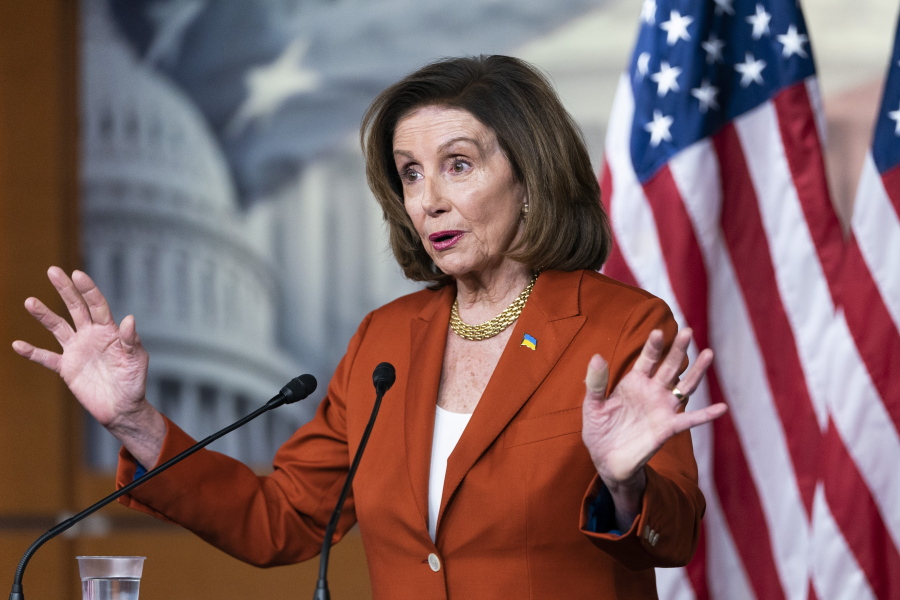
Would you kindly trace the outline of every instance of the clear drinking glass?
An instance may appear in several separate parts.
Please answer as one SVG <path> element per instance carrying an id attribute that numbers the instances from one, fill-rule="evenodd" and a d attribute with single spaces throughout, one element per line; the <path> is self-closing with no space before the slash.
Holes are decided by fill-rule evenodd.
<path id="1" fill-rule="evenodd" d="M 140 580 L 145 557 L 131 556 L 77 556 L 82 584 L 83 600 L 138 600 Z"/>

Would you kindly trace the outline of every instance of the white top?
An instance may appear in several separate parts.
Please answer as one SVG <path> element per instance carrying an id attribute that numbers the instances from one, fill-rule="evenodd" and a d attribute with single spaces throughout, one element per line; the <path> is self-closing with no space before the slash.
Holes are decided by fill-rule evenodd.
<path id="1" fill-rule="evenodd" d="M 456 413 L 447 411 L 436 405 L 436 413 L 430 467 L 428 505 L 428 520 L 429 534 L 434 542 L 436 535 L 436 524 L 441 503 L 448 458 L 458 442 L 471 417 L 471 413 Z"/>

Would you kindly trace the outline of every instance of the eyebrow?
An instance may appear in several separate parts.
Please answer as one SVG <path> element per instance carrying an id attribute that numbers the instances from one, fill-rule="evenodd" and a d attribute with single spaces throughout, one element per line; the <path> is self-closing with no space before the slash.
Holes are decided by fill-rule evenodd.
<path id="1" fill-rule="evenodd" d="M 479 151 L 484 152 L 484 149 L 477 139 L 467 136 L 459 136 L 442 143 L 438 148 L 438 152 L 444 152 L 451 146 L 459 142 L 467 142 L 472 144 L 477 147 Z M 408 151 L 399 149 L 393 151 L 393 155 L 397 156 L 398 155 L 413 159 L 414 159 L 413 155 Z"/>
<path id="2" fill-rule="evenodd" d="M 482 146 L 477 139 L 466 136 L 458 136 L 440 145 L 438 148 L 439 151 L 446 151 L 446 149 L 458 142 L 468 142 L 476 146 L 479 150 L 483 150 Z"/>

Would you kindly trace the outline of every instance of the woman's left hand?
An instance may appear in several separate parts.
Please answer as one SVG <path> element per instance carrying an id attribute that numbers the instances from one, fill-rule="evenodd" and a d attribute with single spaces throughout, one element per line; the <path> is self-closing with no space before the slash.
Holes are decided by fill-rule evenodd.
<path id="1" fill-rule="evenodd" d="M 639 512 L 646 481 L 643 467 L 660 447 L 673 435 L 715 419 L 727 412 L 727 405 L 719 403 L 699 410 L 687 412 L 682 411 L 687 396 L 694 392 L 712 361 L 713 353 L 708 348 L 702 351 L 695 362 L 679 382 L 678 377 L 692 334 L 689 328 L 678 333 L 668 353 L 663 357 L 663 334 L 659 329 L 651 332 L 635 364 L 607 398 L 608 365 L 600 355 L 594 355 L 589 362 L 586 380 L 587 393 L 584 400 L 582 437 L 601 479 L 613 496 L 619 529 L 627 530 Z M 677 382 L 677 389 L 686 397 L 682 400 L 672 391 Z"/>

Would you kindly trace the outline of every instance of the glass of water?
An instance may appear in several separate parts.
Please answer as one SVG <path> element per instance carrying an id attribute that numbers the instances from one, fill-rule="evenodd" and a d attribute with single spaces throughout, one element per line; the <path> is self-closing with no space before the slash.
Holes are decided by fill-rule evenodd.
<path id="1" fill-rule="evenodd" d="M 129 556 L 77 556 L 82 584 L 83 600 L 138 600 L 140 580 L 145 557 Z"/>

